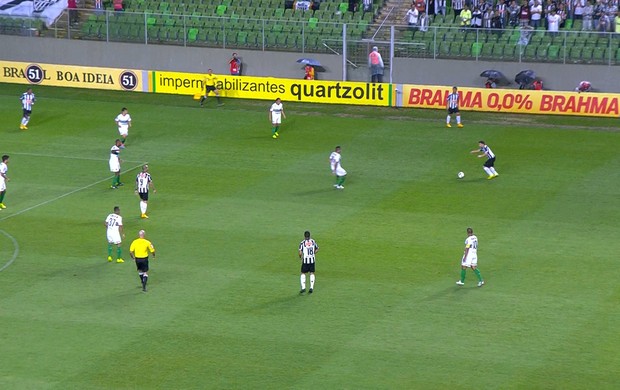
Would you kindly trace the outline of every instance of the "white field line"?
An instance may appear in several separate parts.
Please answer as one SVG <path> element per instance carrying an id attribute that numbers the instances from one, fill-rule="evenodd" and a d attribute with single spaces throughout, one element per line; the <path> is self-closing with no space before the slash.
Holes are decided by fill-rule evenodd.
<path id="1" fill-rule="evenodd" d="M 110 159 L 104 158 L 95 158 L 83 157 L 67 156 L 51 155 L 34 153 L 12 152 L 14 153 L 8 152 L 7 155 L 16 155 L 25 156 L 40 157 L 49 158 L 70 159 L 90 161 L 107 161 Z M 122 160 L 123 162 L 132 163 L 140 163 L 140 161 Z"/>
<path id="2" fill-rule="evenodd" d="M 53 202 L 102 183 L 111 180 L 113 176 L 108 177 L 103 179 L 79 188 L 75 189 L 63 194 L 48 200 L 19 211 L 1 218 L 0 217 L 0 222 L 9 219 Z M 11 235 L 2 230 L 0 232 L 12 240 L 13 244 L 15 248 L 14 253 L 11 259 L 0 268 L 0 272 L 1 272 L 10 266 L 15 260 L 19 252 L 19 246 L 17 242 Z M 129 172 L 141 167 L 145 163 L 141 163 L 123 172 Z M 48 156 L 51 157 L 56 157 L 54 156 Z"/>
<path id="3" fill-rule="evenodd" d="M 14 247 L 14 251 L 12 256 L 8 262 L 3 265 L 0 269 L 0 272 L 9 267 L 16 259 L 19 253 L 19 245 L 16 239 L 8 233 L 5 231 L 0 229 L 0 233 L 1 233 L 7 237 L 12 241 Z"/>

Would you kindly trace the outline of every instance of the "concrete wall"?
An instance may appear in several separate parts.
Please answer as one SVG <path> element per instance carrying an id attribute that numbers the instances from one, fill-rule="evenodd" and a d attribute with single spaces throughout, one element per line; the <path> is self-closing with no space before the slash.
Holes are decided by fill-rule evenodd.
<path id="1" fill-rule="evenodd" d="M 331 55 L 276 52 L 248 51 L 234 49 L 215 49 L 162 45 L 152 45 L 72 40 L 62 39 L 27 37 L 7 36 L 0 35 L 0 59 L 17 61 L 105 67 L 204 73 L 209 67 L 216 73 L 229 73 L 228 62 L 233 52 L 237 52 L 243 61 L 243 74 L 250 76 L 269 76 L 301 79 L 304 75 L 303 66 L 295 61 L 300 58 L 309 57 L 319 60 L 326 70 L 317 74 L 319 79 L 342 80 L 342 57 Z"/>
<path id="2" fill-rule="evenodd" d="M 228 62 L 233 49 L 211 49 L 188 47 L 115 43 L 28 37 L 0 36 L 0 59 L 19 61 L 137 69 L 170 70 L 184 72 L 204 72 L 211 67 L 215 73 L 228 73 Z M 580 80 L 589 80 L 597 91 L 620 93 L 620 66 L 571 65 L 540 63 L 522 63 L 471 61 L 462 61 L 395 58 L 393 64 L 394 83 L 471 86 L 482 86 L 485 80 L 478 75 L 485 69 L 497 69 L 513 80 L 515 74 L 524 69 L 532 69 L 544 80 L 546 89 L 561 90 L 573 90 Z M 325 67 L 325 72 L 318 73 L 318 79 L 342 80 L 342 57 L 335 55 L 252 51 L 236 50 L 243 59 L 245 75 L 303 78 L 303 69 L 295 60 L 307 56 L 319 60 Z M 358 68 L 348 67 L 348 79 L 354 81 L 369 81 L 369 70 L 363 65 Z M 387 70 L 383 81 L 389 82 L 389 74 Z"/>

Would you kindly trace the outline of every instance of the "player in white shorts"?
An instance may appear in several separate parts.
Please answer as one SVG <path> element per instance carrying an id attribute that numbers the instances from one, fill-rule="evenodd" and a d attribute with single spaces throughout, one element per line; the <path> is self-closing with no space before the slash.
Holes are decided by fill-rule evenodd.
<path id="1" fill-rule="evenodd" d="M 477 268 L 477 252 L 478 242 L 477 238 L 473 233 L 473 228 L 467 228 L 467 232 L 468 236 L 465 241 L 465 248 L 463 256 L 461 260 L 461 276 L 459 280 L 456 284 L 463 287 L 466 274 L 466 269 L 471 268 L 476 275 L 478 279 L 478 287 L 482 287 L 485 283 L 481 276 L 480 272 Z"/>
<path id="2" fill-rule="evenodd" d="M 344 189 L 343 184 L 346 178 L 347 173 L 345 169 L 341 165 L 341 147 L 336 145 L 335 151 L 331 153 L 329 157 L 330 165 L 332 173 L 336 176 L 336 183 L 334 184 L 334 188 L 339 189 Z"/>
<path id="3" fill-rule="evenodd" d="M 6 182 L 10 180 L 7 175 L 8 169 L 7 165 L 9 160 L 9 155 L 3 155 L 2 160 L 0 164 L 0 210 L 7 208 L 3 203 L 6 192 L 7 187 L 6 186 Z"/>
<path id="4" fill-rule="evenodd" d="M 122 237 L 124 237 L 122 216 L 120 214 L 120 208 L 116 206 L 113 213 L 109 214 L 103 224 L 106 226 L 106 233 L 108 244 L 108 263 L 113 261 L 112 255 L 113 247 L 115 244 L 117 247 L 117 256 L 116 263 L 123 263 L 121 245 L 122 241 Z"/>
<path id="5" fill-rule="evenodd" d="M 115 189 L 123 184 L 120 181 L 120 165 L 121 161 L 119 156 L 122 144 L 121 140 L 117 139 L 112 147 L 111 146 L 110 153 L 109 165 L 110 171 L 114 174 L 111 187 L 113 189 Z"/>
<path id="6" fill-rule="evenodd" d="M 120 114 L 114 119 L 118 127 L 119 133 L 122 139 L 122 145 L 124 146 L 126 139 L 128 135 L 128 130 L 131 125 L 131 117 L 128 113 L 127 108 L 123 107 Z"/>
<path id="7" fill-rule="evenodd" d="M 277 139 L 279 136 L 279 129 L 282 122 L 282 118 L 286 118 L 284 110 L 283 105 L 280 98 L 277 98 L 270 108 L 269 113 L 270 122 L 272 123 L 272 138 Z"/>

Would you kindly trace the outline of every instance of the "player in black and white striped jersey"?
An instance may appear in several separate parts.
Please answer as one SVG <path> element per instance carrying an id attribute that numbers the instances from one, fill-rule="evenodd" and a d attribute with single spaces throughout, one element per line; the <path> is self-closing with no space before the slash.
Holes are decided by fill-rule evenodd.
<path id="1" fill-rule="evenodd" d="M 448 95 L 446 99 L 447 109 L 448 112 L 446 120 L 446 127 L 452 127 L 450 123 L 452 114 L 456 114 L 457 127 L 462 128 L 463 126 L 461 120 L 459 108 L 459 95 L 458 90 L 456 86 L 454 86 L 451 94 Z"/>
<path id="2" fill-rule="evenodd" d="M 469 153 L 477 153 L 482 152 L 477 157 L 481 158 L 483 157 L 487 157 L 487 161 L 483 164 L 483 168 L 488 175 L 489 175 L 487 179 L 491 179 L 495 178 L 499 175 L 495 169 L 494 165 L 496 157 L 492 150 L 490 148 L 484 141 L 480 140 L 479 143 L 479 149 L 474 149 Z"/>
<path id="3" fill-rule="evenodd" d="M 22 103 L 23 115 L 20 126 L 20 130 L 28 130 L 27 126 L 30 119 L 30 116 L 32 112 L 32 107 L 36 100 L 34 93 L 32 92 L 32 88 L 28 88 L 26 92 L 21 95 L 20 99 Z"/>
<path id="4" fill-rule="evenodd" d="M 135 190 L 136 194 L 140 197 L 140 202 L 141 218 L 149 218 L 147 214 L 147 206 L 149 194 L 149 190 L 152 189 L 155 194 L 156 192 L 150 173 L 148 173 L 149 166 L 146 164 L 142 166 L 142 171 L 137 175 L 136 180 L 136 185 Z"/>
<path id="5" fill-rule="evenodd" d="M 300 294 L 305 293 L 306 287 L 306 274 L 310 272 L 310 284 L 309 293 L 313 293 L 315 278 L 315 256 L 319 249 L 319 248 L 314 239 L 312 239 L 309 231 L 305 231 L 304 235 L 304 239 L 299 246 L 299 256 L 302 261 L 301 268 L 301 274 L 300 278 L 301 286 Z"/>

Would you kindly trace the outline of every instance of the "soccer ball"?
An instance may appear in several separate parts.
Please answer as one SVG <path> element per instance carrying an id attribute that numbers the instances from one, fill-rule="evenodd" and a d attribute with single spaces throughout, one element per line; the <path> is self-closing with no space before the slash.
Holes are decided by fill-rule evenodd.
<path id="1" fill-rule="evenodd" d="M 458 172 L 457 177 L 459 179 L 460 179 L 464 178 L 465 174 L 462 172 Z"/>

